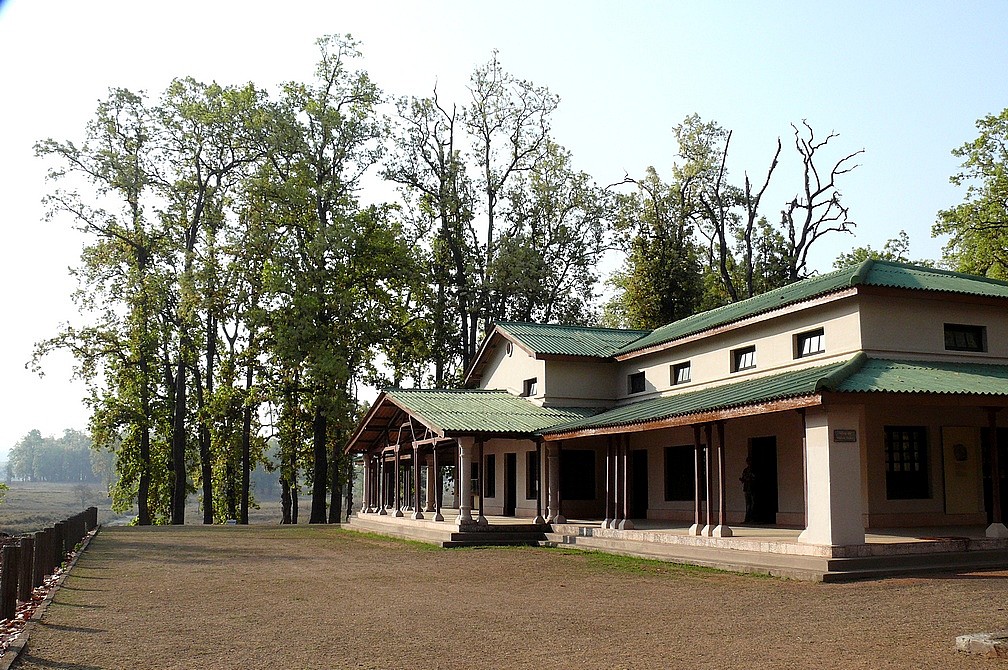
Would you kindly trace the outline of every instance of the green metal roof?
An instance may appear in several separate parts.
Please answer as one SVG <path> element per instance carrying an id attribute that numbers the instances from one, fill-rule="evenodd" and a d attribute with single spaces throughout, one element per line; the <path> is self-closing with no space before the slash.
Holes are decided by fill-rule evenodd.
<path id="1" fill-rule="evenodd" d="M 615 408 L 597 415 L 556 425 L 542 430 L 542 434 L 555 434 L 646 423 L 682 416 L 811 395 L 826 391 L 846 393 L 853 392 L 1008 395 L 1008 366 L 965 363 L 871 359 L 861 353 L 844 362 L 792 371 L 639 402 Z"/>
<path id="2" fill-rule="evenodd" d="M 775 290 L 688 317 L 659 328 L 621 348 L 614 355 L 627 354 L 678 339 L 789 305 L 858 285 L 898 288 L 1008 298 L 1008 282 L 943 270 L 892 262 L 869 259 L 860 264 L 806 279 Z"/>
<path id="3" fill-rule="evenodd" d="M 863 363 L 843 379 L 825 386 L 823 390 L 832 390 L 840 392 L 932 393 L 945 394 L 1001 395 L 1008 395 L 1008 366 L 973 363 L 919 361 L 903 361 L 880 359 L 864 359 Z"/>
<path id="4" fill-rule="evenodd" d="M 514 396 L 505 391 L 491 390 L 405 390 L 397 389 L 383 392 L 389 397 L 426 425 L 446 433 L 532 433 L 553 425 L 586 416 L 588 410 L 573 408 L 549 408 L 541 407 L 524 398 Z"/>
<path id="5" fill-rule="evenodd" d="M 820 380 L 841 369 L 846 364 L 842 362 L 728 384 L 643 401 L 629 405 L 618 407 L 594 416 L 557 425 L 543 430 L 543 434 L 549 434 L 645 423 L 679 416 L 807 395 L 815 393 Z"/>
<path id="6" fill-rule="evenodd" d="M 541 324 L 510 322 L 496 323 L 497 328 L 518 340 L 536 354 L 599 357 L 607 358 L 626 345 L 647 335 L 649 331 Z"/>

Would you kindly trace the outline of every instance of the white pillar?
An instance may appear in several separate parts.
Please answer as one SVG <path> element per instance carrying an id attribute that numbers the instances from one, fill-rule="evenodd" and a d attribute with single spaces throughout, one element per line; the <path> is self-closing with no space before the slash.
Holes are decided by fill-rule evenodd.
<path id="1" fill-rule="evenodd" d="M 459 469 L 457 487 L 459 494 L 459 514 L 457 520 L 458 524 L 474 523 L 471 513 L 471 505 L 472 495 L 470 471 L 471 473 L 472 453 L 472 438 L 459 438 Z"/>
<path id="2" fill-rule="evenodd" d="M 392 516 L 397 517 L 403 517 L 401 494 L 401 480 L 400 457 L 399 458 L 400 449 L 399 445 L 396 445 L 394 451 L 394 510 Z"/>
<path id="3" fill-rule="evenodd" d="M 559 483 L 560 475 L 559 442 L 550 442 L 548 446 L 547 454 L 549 485 L 549 522 L 552 523 L 562 524 L 566 523 L 566 519 L 562 514 L 560 510 L 560 492 Z"/>
<path id="4" fill-rule="evenodd" d="M 725 467 L 724 421 L 718 421 L 716 425 L 718 465 L 718 523 L 712 532 L 712 537 L 731 537 L 733 534 L 732 529 L 727 525 L 725 516 L 726 512 Z"/>
<path id="5" fill-rule="evenodd" d="M 413 445 L 413 472 L 414 488 L 413 503 L 414 509 L 411 518 L 415 520 L 423 520 L 424 516 L 421 510 L 420 497 L 420 466 L 419 451 L 415 442 Z"/>
<path id="6" fill-rule="evenodd" d="M 613 514 L 612 510 L 614 493 L 612 483 L 614 475 L 613 470 L 613 437 L 609 436 L 607 440 L 606 463 L 606 479 L 604 488 L 605 492 L 605 518 L 601 524 L 601 528 L 605 529 L 613 526 Z"/>
<path id="7" fill-rule="evenodd" d="M 807 500 L 808 511 L 806 529 L 799 535 L 799 541 L 803 543 L 834 546 L 864 544 L 865 536 L 862 515 L 861 460 L 860 441 L 865 438 L 862 434 L 861 408 L 856 406 L 808 409 L 806 413 L 806 462 L 808 487 Z"/>
<path id="8" fill-rule="evenodd" d="M 379 515 L 387 515 L 385 500 L 387 493 L 385 468 L 384 461 L 384 453 L 380 451 L 378 459 L 378 486 L 377 490 L 378 496 L 378 504 L 377 506 Z"/>
<path id="9" fill-rule="evenodd" d="M 360 513 L 366 513 L 370 511 L 369 506 L 370 480 L 371 468 L 370 462 L 371 458 L 369 454 L 364 453 L 362 460 L 362 496 Z"/>
<path id="10" fill-rule="evenodd" d="M 629 507 L 630 503 L 630 481 L 629 440 L 628 436 L 624 435 L 619 441 L 620 445 L 620 453 L 617 459 L 621 462 L 622 476 L 622 481 L 621 485 L 622 493 L 622 499 L 617 506 L 622 508 L 622 517 L 618 524 L 619 530 L 629 530 L 635 527 L 630 517 L 630 511 Z"/>

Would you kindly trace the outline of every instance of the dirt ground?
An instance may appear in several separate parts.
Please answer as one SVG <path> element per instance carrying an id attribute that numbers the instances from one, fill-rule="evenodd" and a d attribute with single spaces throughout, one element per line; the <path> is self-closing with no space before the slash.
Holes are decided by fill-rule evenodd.
<path id="1" fill-rule="evenodd" d="M 955 635 L 1008 628 L 1008 572 L 949 575 L 827 585 L 721 573 L 598 554 L 531 548 L 438 549 L 325 527 L 254 527 L 104 528 L 91 543 L 33 633 L 16 669 L 228 668 L 992 668 L 1008 664 L 955 652 Z"/>

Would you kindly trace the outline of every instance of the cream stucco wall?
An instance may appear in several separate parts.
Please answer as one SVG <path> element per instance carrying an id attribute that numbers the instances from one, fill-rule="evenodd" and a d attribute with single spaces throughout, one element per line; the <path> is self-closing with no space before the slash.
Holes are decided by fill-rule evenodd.
<path id="1" fill-rule="evenodd" d="M 986 520 L 980 471 L 980 428 L 986 425 L 987 415 L 981 408 L 928 406 L 908 403 L 879 403 L 871 403 L 865 410 L 866 424 L 862 458 L 866 482 L 865 523 L 868 528 L 879 527 L 972 524 L 983 524 Z M 927 429 L 929 498 L 889 501 L 886 490 L 885 426 L 922 426 Z M 953 446 L 943 444 L 946 436 L 962 442 L 967 450 L 967 463 L 960 466 L 950 464 L 947 470 L 945 451 Z M 955 501 L 946 501 L 946 476 L 954 479 L 953 487 L 957 495 Z"/>
<path id="2" fill-rule="evenodd" d="M 637 402 L 647 398 L 699 389 L 725 382 L 732 382 L 800 367 L 820 365 L 851 356 L 861 348 L 861 330 L 855 297 L 847 297 L 796 312 L 782 312 L 722 333 L 677 345 L 652 354 L 632 358 L 622 362 L 617 369 L 616 396 L 620 403 Z M 795 358 L 795 339 L 798 334 L 818 328 L 824 329 L 824 353 L 802 358 Z M 731 350 L 755 344 L 755 369 L 731 373 Z M 691 363 L 691 382 L 673 386 L 671 378 L 672 365 L 687 361 Z M 646 392 L 628 395 L 627 376 L 640 371 L 645 371 Z"/>
<path id="3" fill-rule="evenodd" d="M 556 406 L 565 406 L 586 407 L 611 405 L 615 392 L 613 381 L 616 369 L 616 362 L 599 359 L 585 359 L 583 360 L 545 360 L 545 399 L 548 404 Z"/>
<path id="4" fill-rule="evenodd" d="M 501 342 L 494 350 L 482 376 L 478 387 L 485 389 L 505 390 L 515 395 L 521 395 L 523 391 L 523 384 L 526 379 L 537 378 L 537 395 L 532 398 L 541 402 L 544 394 L 545 383 L 545 362 L 534 358 L 518 346 L 512 346 L 510 355 L 505 342 Z"/>
<path id="5" fill-rule="evenodd" d="M 1008 361 L 1008 313 L 1003 304 L 996 305 L 966 296 L 941 296 L 917 294 L 908 290 L 895 299 L 888 295 L 867 294 L 860 297 L 863 346 L 866 352 L 896 355 L 914 355 L 933 356 L 1001 363 Z M 947 352 L 944 345 L 944 323 L 986 326 L 988 351 L 983 353 Z"/>

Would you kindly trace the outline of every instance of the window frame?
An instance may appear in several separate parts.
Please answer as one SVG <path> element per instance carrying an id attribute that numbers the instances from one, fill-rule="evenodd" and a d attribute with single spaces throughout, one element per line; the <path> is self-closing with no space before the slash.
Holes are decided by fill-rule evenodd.
<path id="1" fill-rule="evenodd" d="M 527 379 L 523 380 L 523 388 L 521 397 L 535 397 L 538 393 L 538 384 L 537 377 Z"/>
<path id="2" fill-rule="evenodd" d="M 883 447 L 884 451 L 887 500 L 926 500 L 932 498 L 930 487 L 929 444 L 928 426 L 885 425 Z"/>
<path id="3" fill-rule="evenodd" d="M 987 326 L 975 324 L 944 323 L 944 351 L 972 353 L 987 353 Z M 950 344 L 950 334 L 955 341 L 957 335 L 963 336 L 964 339 L 975 338 L 976 344 L 972 345 L 967 341 L 960 345 L 954 341 Z"/>
<path id="4" fill-rule="evenodd" d="M 684 361 L 670 366 L 670 382 L 672 386 L 684 384 L 691 382 L 691 361 Z M 681 371 L 685 371 L 685 379 L 679 379 Z"/>
<path id="5" fill-rule="evenodd" d="M 824 327 L 818 328 L 798 333 L 794 336 L 794 359 L 805 358 L 825 353 L 825 346 Z M 817 340 L 818 342 L 818 349 L 806 352 L 807 344 Z"/>
<path id="6" fill-rule="evenodd" d="M 757 367 L 755 356 L 757 345 L 753 344 L 731 350 L 731 372 L 733 373 L 755 369 Z M 749 364 L 745 365 L 742 364 L 746 357 L 750 360 Z"/>

